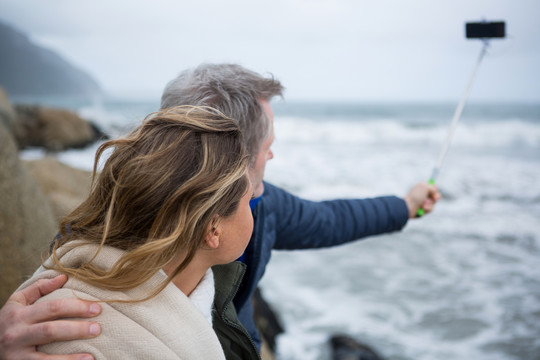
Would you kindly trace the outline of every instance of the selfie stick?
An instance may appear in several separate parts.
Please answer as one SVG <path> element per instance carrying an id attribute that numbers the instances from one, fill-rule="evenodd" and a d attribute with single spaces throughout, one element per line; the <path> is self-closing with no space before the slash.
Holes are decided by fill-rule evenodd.
<path id="1" fill-rule="evenodd" d="M 483 46 L 468 84 L 455 111 L 446 139 L 442 147 L 437 161 L 432 171 L 432 173 L 428 183 L 434 185 L 447 152 L 456 127 L 464 107 L 475 77 L 477 73 L 483 58 L 486 53 L 489 42 L 488 38 L 491 37 L 504 37 L 504 26 L 501 35 L 499 29 L 497 29 L 496 34 L 491 34 L 482 38 L 483 42 Z M 417 216 L 420 217 L 425 214 L 425 210 L 422 207 L 417 210 Z M 475 36 L 469 36 L 469 28 L 468 30 L 467 37 L 477 37 Z"/>

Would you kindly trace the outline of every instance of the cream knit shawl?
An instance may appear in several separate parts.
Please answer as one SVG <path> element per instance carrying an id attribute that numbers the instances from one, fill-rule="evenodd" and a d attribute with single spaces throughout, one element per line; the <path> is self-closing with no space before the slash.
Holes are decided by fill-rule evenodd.
<path id="1" fill-rule="evenodd" d="M 187 296 L 173 284 L 169 284 L 162 292 L 152 299 L 132 304 L 112 303 L 100 303 L 103 311 L 95 320 L 101 325 L 102 333 L 95 339 L 58 342 L 41 346 L 37 350 L 47 353 L 56 354 L 65 354 L 87 352 L 93 354 L 96 360 L 100 359 L 225 359 L 219 340 L 208 321 Z M 165 279 L 165 275 L 159 272 L 148 281 L 135 289 L 124 291 L 108 291 L 71 278 L 67 282 L 62 289 L 56 290 L 38 301 L 66 298 L 79 298 L 91 300 L 114 299 L 140 299 L 147 295 L 158 284 Z M 92 258 L 98 248 L 94 244 L 74 247 L 67 245 L 58 250 L 60 261 L 67 266 L 77 266 Z M 106 269 L 111 267 L 124 252 L 121 250 L 105 246 L 93 262 L 97 265 Z M 31 279 L 21 285 L 21 289 L 42 278 L 51 278 L 57 275 L 54 271 L 39 268 Z M 45 262 L 51 264 L 50 258 Z"/>

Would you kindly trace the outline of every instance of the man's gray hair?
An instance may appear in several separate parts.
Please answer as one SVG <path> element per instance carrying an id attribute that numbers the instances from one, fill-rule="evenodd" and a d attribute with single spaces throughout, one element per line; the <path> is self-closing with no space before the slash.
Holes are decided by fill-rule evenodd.
<path id="1" fill-rule="evenodd" d="M 237 121 L 244 134 L 247 149 L 253 161 L 264 141 L 269 135 L 270 129 L 270 120 L 261 107 L 260 99 L 269 101 L 275 96 L 282 96 L 284 89 L 280 82 L 272 77 L 264 77 L 257 73 L 236 64 L 203 64 L 195 68 L 184 71 L 167 84 L 161 98 L 161 109 L 182 105 L 203 105 L 216 108 L 227 116 Z"/>

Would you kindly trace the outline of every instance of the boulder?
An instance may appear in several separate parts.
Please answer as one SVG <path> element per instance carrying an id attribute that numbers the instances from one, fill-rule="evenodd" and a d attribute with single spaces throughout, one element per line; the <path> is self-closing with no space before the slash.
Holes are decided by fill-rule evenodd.
<path id="1" fill-rule="evenodd" d="M 53 212 L 55 220 L 59 221 L 77 207 L 81 202 L 87 198 L 90 190 L 92 176 L 91 172 L 73 168 L 60 162 L 55 158 L 51 156 L 45 156 L 44 158 L 27 162 L 30 171 L 47 197 Z"/>
<path id="2" fill-rule="evenodd" d="M 9 296 L 24 280 L 30 276 L 41 263 L 42 257 L 46 252 L 49 244 L 57 232 L 57 226 L 48 200 L 42 190 L 19 157 L 17 146 L 10 131 L 2 120 L 0 126 L 0 246 L 1 250 L 0 261 L 0 272 L 2 280 L 0 284 L 0 305 L 3 305 Z"/>
<path id="3" fill-rule="evenodd" d="M 82 148 L 94 142 L 104 136 L 97 127 L 90 122 L 83 119 L 73 112 L 67 110 L 31 105 L 15 105 L 14 107 L 17 115 L 17 119 L 15 123 L 14 134 L 20 149 L 31 147 L 41 147 L 49 151 L 61 151 L 70 148 Z"/>
<path id="4" fill-rule="evenodd" d="M 10 132 L 14 132 L 13 131 L 17 117 L 16 113 L 12 106 L 4 89 L 0 87 L 0 122 L 2 122 Z"/>

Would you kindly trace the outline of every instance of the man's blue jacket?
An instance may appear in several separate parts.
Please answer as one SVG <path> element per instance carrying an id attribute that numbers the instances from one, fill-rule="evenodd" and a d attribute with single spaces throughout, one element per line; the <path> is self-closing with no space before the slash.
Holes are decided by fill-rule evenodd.
<path id="1" fill-rule="evenodd" d="M 291 250 L 329 247 L 345 243 L 368 236 L 402 230 L 409 217 L 408 209 L 403 199 L 393 196 L 380 197 L 368 199 L 336 200 L 316 202 L 299 198 L 282 189 L 268 183 L 264 182 L 264 194 L 253 211 L 254 219 L 254 228 L 252 236 L 245 253 L 245 259 L 247 270 L 239 290 L 233 300 L 240 320 L 259 348 L 261 341 L 254 320 L 251 299 L 270 259 L 272 250 Z"/>

